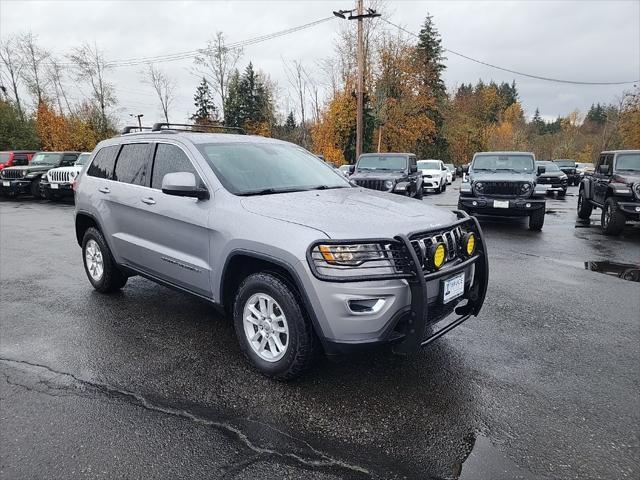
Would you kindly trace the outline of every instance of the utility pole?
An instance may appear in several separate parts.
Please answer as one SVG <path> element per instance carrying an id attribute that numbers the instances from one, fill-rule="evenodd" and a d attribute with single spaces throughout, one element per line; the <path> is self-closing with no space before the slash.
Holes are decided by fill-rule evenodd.
<path id="1" fill-rule="evenodd" d="M 364 12 L 363 0 L 356 0 L 356 9 L 334 11 L 333 14 L 339 18 L 358 21 L 357 30 L 357 92 L 356 90 L 357 102 L 356 131 L 356 161 L 362 152 L 363 146 L 364 120 L 363 109 L 364 111 L 364 42 L 363 19 L 368 18 L 372 18 L 382 16 L 374 10 L 368 7 L 366 15 Z M 347 18 L 344 13 L 350 13 Z"/>
<path id="2" fill-rule="evenodd" d="M 140 130 L 142 130 L 141 119 L 144 115 L 142 114 L 129 114 L 129 116 L 136 118 L 137 118 Z"/>

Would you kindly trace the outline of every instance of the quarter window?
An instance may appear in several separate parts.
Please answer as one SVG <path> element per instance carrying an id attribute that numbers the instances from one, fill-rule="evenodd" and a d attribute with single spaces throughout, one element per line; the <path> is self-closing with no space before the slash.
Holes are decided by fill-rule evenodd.
<path id="1" fill-rule="evenodd" d="M 88 168 L 86 174 L 89 176 L 106 179 L 113 179 L 113 172 L 116 158 L 120 145 L 114 145 L 112 146 L 104 147 L 97 152 L 92 163 Z"/>
<path id="2" fill-rule="evenodd" d="M 150 144 L 140 144 L 127 144 L 123 145 L 117 160 L 115 169 L 114 180 L 125 183 L 144 186 L 146 181 L 146 174 L 150 148 Z"/>
<path id="3" fill-rule="evenodd" d="M 151 183 L 151 188 L 157 189 L 161 189 L 164 176 L 169 173 L 182 172 L 189 172 L 194 174 L 198 180 L 198 175 L 191 162 L 184 152 L 177 146 L 169 144 L 158 144 L 156 150 Z"/>

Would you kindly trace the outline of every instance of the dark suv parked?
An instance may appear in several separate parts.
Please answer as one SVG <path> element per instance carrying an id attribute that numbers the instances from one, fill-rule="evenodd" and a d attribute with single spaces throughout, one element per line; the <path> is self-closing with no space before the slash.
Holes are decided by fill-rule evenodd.
<path id="1" fill-rule="evenodd" d="M 31 163 L 25 166 L 4 168 L 0 173 L 0 193 L 5 196 L 16 196 L 22 194 L 30 194 L 38 199 L 42 197 L 41 186 L 42 176 L 51 169 L 62 166 L 72 166 L 78 158 L 80 152 L 40 152 L 33 156 Z"/>
<path id="2" fill-rule="evenodd" d="M 640 150 L 627 150 L 625 151 L 607 151 L 600 154 L 594 173 L 585 175 L 580 185 L 577 210 L 578 216 L 582 219 L 589 219 L 592 213 L 593 208 L 601 208 L 601 227 L 604 233 L 610 235 L 620 235 L 627 221 L 640 220 Z"/>
<path id="3" fill-rule="evenodd" d="M 552 161 L 559 167 L 561 171 L 567 175 L 568 185 L 577 185 L 580 183 L 581 177 L 577 170 L 577 164 L 574 160 L 566 159 L 557 159 Z"/>
<path id="4" fill-rule="evenodd" d="M 356 165 L 352 169 L 353 173 L 348 179 L 359 186 L 371 189 L 404 195 L 420 199 L 423 197 L 422 176 L 417 167 L 417 158 L 414 154 L 406 153 L 368 153 L 360 156 Z"/>
<path id="5" fill-rule="evenodd" d="M 554 162 L 546 161 L 536 162 L 536 166 L 542 168 L 538 168 L 538 184 L 545 185 L 547 188 L 547 194 L 557 193 L 559 197 L 565 197 L 567 190 L 568 180 L 567 176 Z"/>
<path id="6" fill-rule="evenodd" d="M 541 230 L 544 222 L 546 203 L 544 199 L 546 192 L 546 187 L 537 183 L 536 173 L 541 172 L 536 169 L 534 153 L 520 152 L 481 152 L 475 154 L 468 171 L 467 179 L 461 184 L 458 208 L 469 213 L 502 216 L 528 216 L 530 230 Z"/>

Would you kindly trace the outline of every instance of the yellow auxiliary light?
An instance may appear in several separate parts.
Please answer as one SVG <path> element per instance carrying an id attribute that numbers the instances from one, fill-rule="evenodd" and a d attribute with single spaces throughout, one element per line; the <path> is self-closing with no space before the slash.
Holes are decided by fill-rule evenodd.
<path id="1" fill-rule="evenodd" d="M 444 243 L 438 243 L 433 246 L 431 253 L 431 262 L 432 266 L 436 269 L 440 269 L 445 262 L 446 256 L 446 247 Z"/>
<path id="2" fill-rule="evenodd" d="M 471 232 L 469 232 L 464 235 L 463 239 L 464 241 L 463 246 L 464 244 L 465 253 L 469 258 L 475 253 L 477 244 L 475 234 Z"/>

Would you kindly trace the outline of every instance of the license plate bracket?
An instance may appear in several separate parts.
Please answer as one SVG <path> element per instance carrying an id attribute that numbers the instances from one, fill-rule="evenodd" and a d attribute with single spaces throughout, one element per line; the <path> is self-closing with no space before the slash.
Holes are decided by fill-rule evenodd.
<path id="1" fill-rule="evenodd" d="M 5 187 L 10 187 L 11 183 L 10 181 L 3 181 L 2 184 Z"/>
<path id="2" fill-rule="evenodd" d="M 495 208 L 499 208 L 508 209 L 509 207 L 509 201 L 507 200 L 503 201 L 501 200 L 494 200 L 493 203 L 493 207 Z"/>
<path id="3" fill-rule="evenodd" d="M 441 299 L 443 304 L 446 304 L 455 299 L 463 295 L 465 291 L 465 274 L 466 273 L 462 272 L 441 281 Z"/>
<path id="4" fill-rule="evenodd" d="M 50 185 L 51 189 L 58 189 L 59 187 L 59 185 L 54 183 L 51 183 Z"/>

